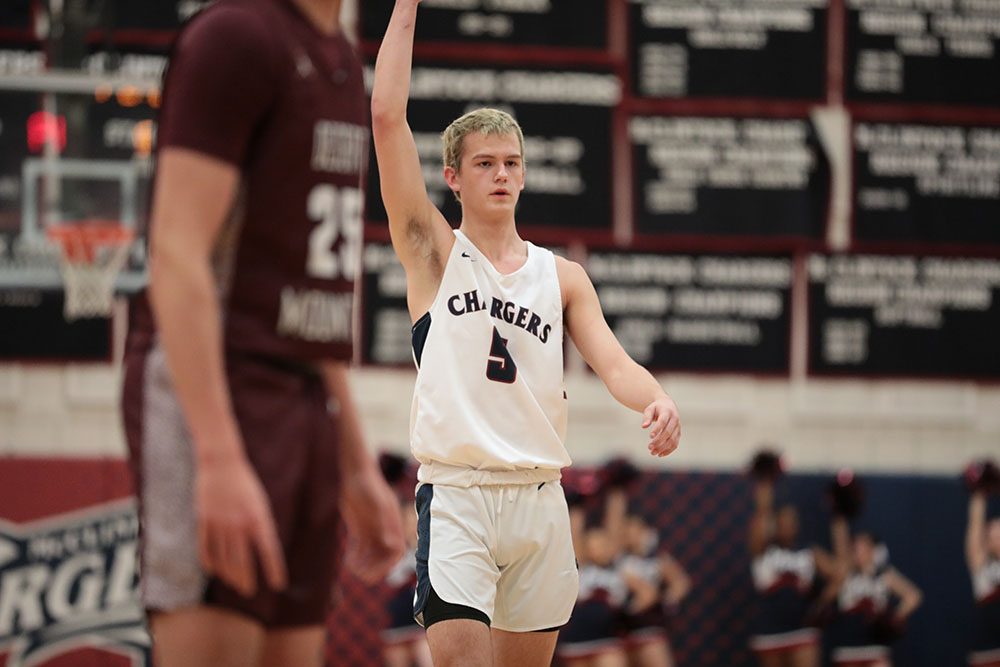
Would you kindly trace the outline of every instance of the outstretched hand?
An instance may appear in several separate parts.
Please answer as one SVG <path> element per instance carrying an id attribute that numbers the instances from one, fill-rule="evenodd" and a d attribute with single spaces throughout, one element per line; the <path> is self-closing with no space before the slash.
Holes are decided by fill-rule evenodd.
<path id="1" fill-rule="evenodd" d="M 648 405 L 643 413 L 642 429 L 649 428 L 650 442 L 648 446 L 651 455 L 661 457 L 668 455 L 676 449 L 679 443 L 681 432 L 678 410 L 676 405 L 670 397 L 665 394 Z"/>

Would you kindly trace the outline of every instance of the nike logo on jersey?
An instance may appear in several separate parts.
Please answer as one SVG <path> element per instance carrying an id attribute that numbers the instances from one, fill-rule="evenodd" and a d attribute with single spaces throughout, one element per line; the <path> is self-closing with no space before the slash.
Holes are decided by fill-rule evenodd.
<path id="1" fill-rule="evenodd" d="M 519 306 L 513 302 L 505 302 L 493 296 L 489 308 L 489 315 L 493 318 L 521 328 L 538 338 L 540 342 L 547 343 L 553 325 L 547 323 L 542 326 L 543 322 L 540 316 L 527 308 Z M 447 301 L 448 308 L 452 315 L 459 316 L 486 310 L 487 306 L 486 301 L 481 299 L 476 289 L 471 291 L 450 296 Z"/>
<path id="2" fill-rule="evenodd" d="M 461 254 L 462 257 L 466 258 L 470 258 L 471 261 L 475 261 L 475 259 L 471 258 L 471 256 L 464 251 Z"/>

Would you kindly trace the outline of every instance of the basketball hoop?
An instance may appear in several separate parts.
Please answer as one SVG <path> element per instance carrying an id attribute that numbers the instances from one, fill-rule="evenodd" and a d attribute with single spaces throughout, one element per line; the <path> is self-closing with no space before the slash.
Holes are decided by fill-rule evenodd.
<path id="1" fill-rule="evenodd" d="M 117 222 L 91 219 L 50 226 L 46 231 L 46 236 L 61 247 L 61 273 L 65 283 L 64 317 L 69 321 L 81 318 L 110 316 L 112 309 L 115 279 L 126 262 L 134 235 L 134 231 Z"/>

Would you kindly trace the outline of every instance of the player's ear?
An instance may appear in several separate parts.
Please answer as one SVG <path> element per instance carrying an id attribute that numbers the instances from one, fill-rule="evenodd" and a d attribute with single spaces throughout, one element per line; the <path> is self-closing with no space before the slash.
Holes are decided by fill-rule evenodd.
<path id="1" fill-rule="evenodd" d="M 444 177 L 449 188 L 455 193 L 459 193 L 461 188 L 460 185 L 458 172 L 452 166 L 444 166 Z"/>
<path id="2" fill-rule="evenodd" d="M 519 190 L 523 190 L 525 187 L 525 171 L 526 169 L 522 160 L 521 169 L 521 176 Z"/>

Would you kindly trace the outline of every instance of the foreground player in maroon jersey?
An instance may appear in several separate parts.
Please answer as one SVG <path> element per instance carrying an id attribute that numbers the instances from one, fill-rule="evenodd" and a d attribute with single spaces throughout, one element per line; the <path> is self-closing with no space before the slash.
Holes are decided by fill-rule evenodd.
<path id="1" fill-rule="evenodd" d="M 402 554 L 402 530 L 397 503 L 365 447 L 348 385 L 347 366 L 352 354 L 353 287 L 360 259 L 362 193 L 359 185 L 367 153 L 368 126 L 361 63 L 339 28 L 340 0 L 220 0 L 191 21 L 179 36 L 166 77 L 151 225 L 151 286 L 133 303 L 126 355 L 123 414 L 140 503 L 143 537 L 141 549 L 143 602 L 149 611 L 156 662 L 163 666 L 320 665 L 325 632 L 324 623 L 335 573 L 339 516 L 348 524 L 358 573 L 368 580 L 380 580 Z"/>

